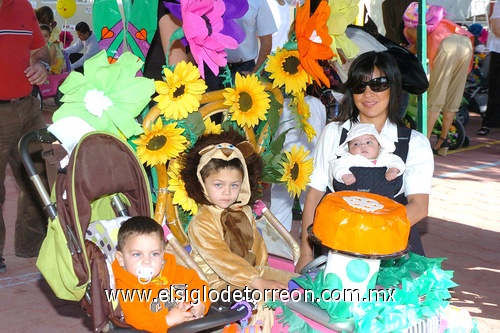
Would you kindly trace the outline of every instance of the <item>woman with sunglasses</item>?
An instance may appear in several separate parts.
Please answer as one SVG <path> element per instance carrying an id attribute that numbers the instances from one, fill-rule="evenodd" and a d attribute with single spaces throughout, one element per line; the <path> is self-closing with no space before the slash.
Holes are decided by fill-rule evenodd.
<path id="1" fill-rule="evenodd" d="M 373 124 L 378 132 L 395 142 L 396 149 L 395 153 L 405 161 L 406 169 L 402 177 L 402 186 L 393 199 L 406 205 L 408 218 L 412 224 L 410 239 L 410 244 L 412 251 L 423 255 L 423 250 L 415 224 L 422 219 L 427 216 L 429 197 L 434 166 L 432 151 L 428 139 L 419 132 L 404 127 L 398 116 L 398 111 L 400 107 L 401 81 L 401 75 L 395 59 L 387 53 L 368 52 L 360 55 L 352 62 L 345 85 L 345 92 L 339 116 L 337 120 L 327 125 L 321 134 L 316 147 L 314 161 L 314 170 L 311 178 L 302 216 L 301 247 L 301 256 L 295 268 L 296 272 L 300 272 L 303 267 L 314 259 L 312 243 L 309 239 L 307 229 L 313 222 L 315 210 L 325 193 L 340 190 L 335 187 L 329 171 L 329 162 L 337 157 L 335 152 L 345 139 L 350 128 L 357 123 Z M 372 192 L 382 194 L 379 190 L 374 188 Z M 370 179 L 375 177 L 366 177 Z"/>

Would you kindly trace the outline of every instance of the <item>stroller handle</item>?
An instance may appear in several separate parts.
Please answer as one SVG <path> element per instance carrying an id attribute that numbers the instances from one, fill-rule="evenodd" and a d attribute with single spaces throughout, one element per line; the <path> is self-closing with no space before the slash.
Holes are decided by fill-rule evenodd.
<path id="1" fill-rule="evenodd" d="M 29 144 L 38 142 L 43 143 L 52 143 L 58 140 L 56 137 L 46 129 L 42 129 L 36 131 L 30 132 L 23 136 L 20 140 L 18 146 L 18 150 L 25 168 L 27 170 L 29 177 L 31 177 L 37 174 L 34 164 L 29 153 Z"/>
<path id="2" fill-rule="evenodd" d="M 53 143 L 58 139 L 46 129 L 42 129 L 33 132 L 29 132 L 21 138 L 18 145 L 18 149 L 21 159 L 26 170 L 42 200 L 45 209 L 52 220 L 54 220 L 57 214 L 54 204 L 51 202 L 49 194 L 36 170 L 34 163 L 29 153 L 29 145 L 32 143 Z"/>

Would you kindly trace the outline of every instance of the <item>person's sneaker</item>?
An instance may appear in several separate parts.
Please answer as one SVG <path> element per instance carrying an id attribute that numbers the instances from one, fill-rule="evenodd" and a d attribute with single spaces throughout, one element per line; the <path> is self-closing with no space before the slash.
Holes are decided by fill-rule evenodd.
<path id="1" fill-rule="evenodd" d="M 5 260 L 4 258 L 0 258 L 0 273 L 5 272 L 6 272 L 7 268 L 7 267 L 4 260 Z"/>

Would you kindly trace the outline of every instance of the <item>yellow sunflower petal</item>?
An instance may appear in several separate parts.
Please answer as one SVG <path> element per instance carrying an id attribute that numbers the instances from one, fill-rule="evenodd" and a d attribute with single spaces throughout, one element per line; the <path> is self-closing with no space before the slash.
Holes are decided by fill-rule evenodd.
<path id="1" fill-rule="evenodd" d="M 204 120 L 205 128 L 204 134 L 218 134 L 222 133 L 222 128 L 221 124 L 217 124 L 214 122 L 209 118 L 208 118 Z"/>
<path id="2" fill-rule="evenodd" d="M 169 165 L 169 170 L 167 174 L 169 178 L 169 182 L 168 191 L 173 192 L 173 196 L 172 200 L 172 204 L 181 206 L 184 211 L 189 212 L 193 215 L 197 213 L 198 209 L 198 206 L 195 201 L 188 196 L 186 191 L 185 184 L 180 176 L 180 163 L 175 162 L 171 165 Z"/>

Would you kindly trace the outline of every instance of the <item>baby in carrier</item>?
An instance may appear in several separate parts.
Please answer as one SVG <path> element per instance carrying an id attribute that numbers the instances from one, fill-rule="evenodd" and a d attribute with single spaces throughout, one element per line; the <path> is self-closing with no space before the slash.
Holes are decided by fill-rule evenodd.
<path id="1" fill-rule="evenodd" d="M 334 188 L 341 190 L 355 190 L 371 192 L 382 194 L 386 192 L 382 187 L 387 187 L 387 183 L 382 180 L 376 180 L 376 184 L 379 189 L 370 187 L 366 188 L 365 183 L 356 178 L 357 173 L 367 174 L 369 178 L 377 178 L 379 174 L 370 170 L 365 168 L 381 168 L 385 175 L 385 180 L 391 182 L 403 174 L 405 170 L 405 164 L 401 158 L 393 153 L 395 149 L 394 143 L 384 136 L 379 134 L 373 124 L 355 124 L 349 131 L 345 140 L 337 149 L 336 154 L 339 158 L 334 159 L 329 161 L 331 175 L 334 180 Z M 393 186 L 398 184 L 390 184 L 389 187 Z"/>

